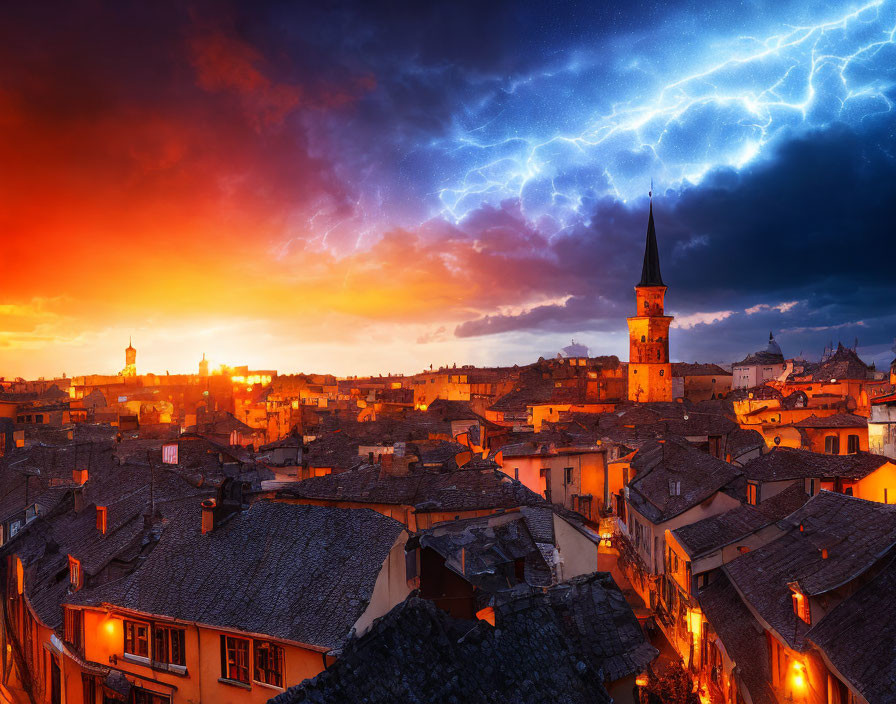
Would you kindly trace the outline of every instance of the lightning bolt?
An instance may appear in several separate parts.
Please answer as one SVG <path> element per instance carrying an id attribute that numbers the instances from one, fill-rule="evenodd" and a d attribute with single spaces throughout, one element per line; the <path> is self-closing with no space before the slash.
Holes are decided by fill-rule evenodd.
<path id="1" fill-rule="evenodd" d="M 595 198 L 608 195 L 624 201 L 643 194 L 646 174 L 653 173 L 669 188 L 699 183 L 710 171 L 721 166 L 740 169 L 768 152 L 768 147 L 785 136 L 841 121 L 854 124 L 894 109 L 890 93 L 896 83 L 894 40 L 896 33 L 896 10 L 888 0 L 874 0 L 836 17 L 809 26 L 787 26 L 783 32 L 762 38 L 743 35 L 712 51 L 719 60 L 655 89 L 652 94 L 612 104 L 610 110 L 589 118 L 575 132 L 558 132 L 542 138 L 514 134 L 487 136 L 501 128 L 503 111 L 474 128 L 457 131 L 439 147 L 471 164 L 454 183 L 437 190 L 437 211 L 446 219 L 457 222 L 485 203 L 495 205 L 508 198 L 518 199 L 527 218 L 550 217 L 559 231 L 589 215 L 587 205 Z M 504 91 L 511 96 L 538 81 L 561 80 L 553 71 L 514 81 Z"/>

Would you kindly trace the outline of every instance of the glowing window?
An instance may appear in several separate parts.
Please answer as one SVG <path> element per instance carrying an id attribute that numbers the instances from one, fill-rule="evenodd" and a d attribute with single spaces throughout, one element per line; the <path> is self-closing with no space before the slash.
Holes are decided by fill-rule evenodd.
<path id="1" fill-rule="evenodd" d="M 97 513 L 96 518 L 96 526 L 99 531 L 105 534 L 107 527 L 107 508 L 103 506 L 96 506 Z"/>

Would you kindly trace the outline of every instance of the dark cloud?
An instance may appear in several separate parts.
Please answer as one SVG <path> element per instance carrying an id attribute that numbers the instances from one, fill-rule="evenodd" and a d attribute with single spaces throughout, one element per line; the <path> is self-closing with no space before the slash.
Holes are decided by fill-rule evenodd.
<path id="1" fill-rule="evenodd" d="M 887 116 L 861 133 L 839 125 L 784 144 L 771 158 L 738 172 L 726 170 L 710 174 L 701 185 L 658 197 L 654 202 L 664 278 L 670 288 L 666 306 L 680 316 L 731 310 L 725 320 L 677 331 L 679 353 L 686 358 L 704 355 L 730 359 L 760 346 L 770 327 L 778 331 L 792 353 L 816 354 L 831 340 L 855 341 L 882 349 L 896 330 L 896 316 L 892 303 L 896 294 L 896 277 L 887 244 L 893 237 L 893 205 L 896 201 L 896 162 L 888 148 L 896 122 Z M 521 330 L 567 331 L 624 329 L 624 316 L 632 306 L 632 286 L 640 272 L 646 202 L 628 206 L 606 199 L 597 204 L 591 225 L 555 238 L 540 255 L 567 275 L 566 293 L 577 294 L 561 305 L 540 306 L 514 315 L 488 315 L 459 325 L 454 334 L 463 337 Z M 544 293 L 558 294 L 553 284 Z"/>

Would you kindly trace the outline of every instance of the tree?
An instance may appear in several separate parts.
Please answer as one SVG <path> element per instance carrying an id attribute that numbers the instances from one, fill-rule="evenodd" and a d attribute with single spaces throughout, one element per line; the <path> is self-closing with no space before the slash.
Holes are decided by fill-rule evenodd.
<path id="1" fill-rule="evenodd" d="M 690 675 L 683 666 L 677 664 L 671 666 L 658 677 L 651 677 L 646 688 L 647 696 L 646 700 L 648 704 L 700 704 L 700 699 L 695 690 L 694 683 Z"/>

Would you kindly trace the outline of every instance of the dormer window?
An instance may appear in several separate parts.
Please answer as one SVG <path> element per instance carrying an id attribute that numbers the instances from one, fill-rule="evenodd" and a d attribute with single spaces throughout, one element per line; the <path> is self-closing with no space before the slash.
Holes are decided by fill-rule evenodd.
<path id="1" fill-rule="evenodd" d="M 792 601 L 794 613 L 807 624 L 811 625 L 811 614 L 809 602 L 806 596 L 794 588 L 794 592 L 792 594 Z"/>
<path id="2" fill-rule="evenodd" d="M 105 534 L 107 527 L 107 508 L 103 506 L 97 506 L 96 509 L 97 513 L 96 518 L 96 527 L 101 533 Z"/>
<path id="3" fill-rule="evenodd" d="M 69 562 L 70 582 L 72 590 L 76 591 L 80 589 L 82 585 L 82 578 L 81 565 L 80 561 L 70 555 L 69 556 Z"/>
<path id="4" fill-rule="evenodd" d="M 681 484 L 680 480 L 669 480 L 669 490 L 670 496 L 680 496 L 681 492 Z"/>

